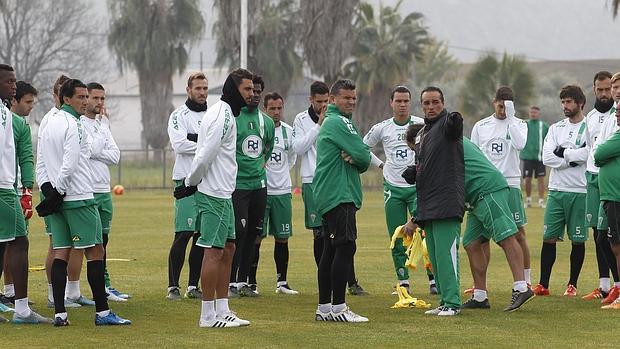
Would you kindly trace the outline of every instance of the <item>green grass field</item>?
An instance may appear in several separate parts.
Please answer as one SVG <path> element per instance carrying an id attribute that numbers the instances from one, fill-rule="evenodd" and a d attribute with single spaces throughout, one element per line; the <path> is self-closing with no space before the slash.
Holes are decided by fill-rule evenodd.
<path id="1" fill-rule="evenodd" d="M 100 328 L 94 327 L 94 308 L 83 308 L 69 311 L 72 326 L 68 327 L 0 325 L 2 347 L 99 347 L 133 348 L 138 347 L 217 347 L 254 348 L 277 347 L 444 347 L 590 347 L 611 345 L 615 328 L 613 322 L 620 313 L 609 310 L 600 310 L 598 302 L 562 297 L 568 274 L 570 244 L 560 244 L 550 286 L 553 296 L 535 298 L 519 311 L 509 314 L 501 311 L 510 299 L 511 275 L 501 250 L 494 244 L 488 280 L 492 310 L 464 311 L 458 317 L 445 318 L 423 315 L 423 309 L 389 309 L 398 298 L 390 295 L 395 278 L 392 266 L 380 192 L 366 193 L 364 205 L 358 216 L 359 237 L 356 258 L 356 268 L 360 282 L 371 294 L 365 297 L 348 297 L 347 302 L 354 311 L 371 318 L 368 324 L 316 323 L 313 316 L 317 301 L 316 270 L 312 253 L 312 233 L 303 229 L 303 209 L 300 196 L 294 198 L 294 236 L 290 242 L 289 282 L 302 293 L 296 297 L 275 294 L 275 271 L 272 239 L 264 240 L 258 278 L 261 297 L 253 299 L 233 299 L 230 306 L 242 317 L 253 322 L 249 328 L 227 329 L 202 329 L 198 327 L 200 302 L 195 300 L 169 301 L 165 299 L 167 283 L 167 256 L 172 237 L 173 199 L 168 191 L 128 191 L 125 195 L 114 197 L 115 213 L 107 257 L 136 259 L 130 262 L 110 261 L 109 268 L 114 285 L 120 290 L 133 294 L 133 298 L 125 304 L 111 303 L 112 310 L 135 322 L 130 327 Z M 538 281 L 543 209 L 528 209 L 528 235 L 532 254 L 533 282 Z M 43 265 L 49 239 L 42 234 L 42 219 L 34 218 L 31 223 L 30 266 Z M 34 308 L 46 316 L 52 316 L 54 310 L 46 308 L 47 285 L 43 271 L 30 272 L 30 299 L 35 302 Z M 580 296 L 599 286 L 593 243 L 588 241 L 585 262 L 579 284 Z M 437 298 L 429 295 L 426 275 L 422 270 L 412 273 L 413 295 L 436 305 Z M 465 252 L 460 248 L 462 290 L 472 284 Z M 85 273 L 81 287 L 84 294 L 91 296 Z M 187 264 L 184 269 L 181 284 L 187 284 Z"/>

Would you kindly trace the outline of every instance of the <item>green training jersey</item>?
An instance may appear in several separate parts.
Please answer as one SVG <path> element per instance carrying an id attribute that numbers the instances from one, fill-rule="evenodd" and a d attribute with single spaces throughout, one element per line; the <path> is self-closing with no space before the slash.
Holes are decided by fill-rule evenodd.
<path id="1" fill-rule="evenodd" d="M 601 201 L 613 201 L 620 202 L 620 131 L 616 131 L 612 136 L 603 143 L 598 146 L 594 154 L 595 164 L 600 167 L 598 181 Z"/>
<path id="2" fill-rule="evenodd" d="M 509 187 L 505 178 L 499 170 L 491 163 L 477 146 L 467 138 L 463 137 L 464 160 L 465 166 L 465 199 L 466 203 L 472 206 L 484 195 Z"/>
<path id="3" fill-rule="evenodd" d="M 542 120 L 531 120 L 531 119 L 527 121 L 527 137 L 526 144 L 520 154 L 520 158 L 523 160 L 527 160 L 542 161 L 542 151 L 545 138 L 549 129 L 549 124 Z"/>
<path id="4" fill-rule="evenodd" d="M 251 113 L 247 107 L 242 108 L 239 116 L 235 118 L 237 131 L 236 146 L 236 161 L 238 166 L 238 170 L 236 180 L 236 189 L 251 190 L 258 189 L 266 187 L 266 178 L 265 165 L 269 158 L 273 149 L 275 130 L 275 126 L 271 118 L 265 115 L 256 107 Z"/>
<path id="5" fill-rule="evenodd" d="M 313 180 L 314 190 L 314 198 L 317 210 L 320 216 L 342 203 L 352 202 L 359 210 L 362 202 L 362 195 L 360 175 L 368 169 L 371 159 L 369 147 L 364 143 L 356 127 L 351 121 L 352 115 L 342 113 L 335 105 L 330 104 L 327 109 L 325 119 L 320 129 L 317 141 L 317 161 L 315 175 Z M 351 164 L 343 160 L 341 156 L 342 150 L 350 155 L 353 163 Z"/>
<path id="6" fill-rule="evenodd" d="M 15 185 L 16 188 L 20 187 L 33 188 L 34 182 L 34 160 L 31 136 L 31 130 L 28 124 L 24 118 L 12 112 L 13 131 L 16 156 L 16 169 L 17 179 Z"/>

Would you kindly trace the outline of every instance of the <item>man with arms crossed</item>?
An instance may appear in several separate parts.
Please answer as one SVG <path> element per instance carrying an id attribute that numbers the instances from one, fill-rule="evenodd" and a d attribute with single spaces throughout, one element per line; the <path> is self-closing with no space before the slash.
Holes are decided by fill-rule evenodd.
<path id="1" fill-rule="evenodd" d="M 205 114 L 201 122 L 198 138 L 196 154 L 189 173 L 183 184 L 175 188 L 174 195 L 177 200 L 194 195 L 198 212 L 196 225 L 201 233 L 197 245 L 203 248 L 204 252 L 201 270 L 202 303 L 199 326 L 217 328 L 247 326 L 251 322 L 239 318 L 228 307 L 228 288 L 231 272 L 232 261 L 235 251 L 235 226 L 232 199 L 237 171 L 236 154 L 236 124 L 234 118 L 238 116 L 242 107 L 250 103 L 253 93 L 252 73 L 244 69 L 238 69 L 229 74 L 224 84 L 221 100 L 214 104 Z"/>
<path id="2" fill-rule="evenodd" d="M 552 168 L 549 183 L 549 192 L 547 204 L 545 211 L 543 233 L 543 243 L 541 253 L 541 273 L 539 283 L 533 290 L 536 295 L 549 295 L 549 282 L 552 270 L 556 257 L 556 243 L 563 240 L 565 228 L 572 245 L 570 260 L 570 276 L 564 296 L 577 296 L 577 282 L 585 256 L 585 242 L 588 237 L 587 230 L 584 226 L 586 190 L 586 182 L 585 173 L 588 154 L 585 133 L 586 125 L 583 113 L 583 108 L 587 99 L 579 86 L 569 85 L 562 88 L 560 98 L 566 118 L 552 125 L 546 138 L 543 149 L 543 163 Z"/>
<path id="3" fill-rule="evenodd" d="M 330 92 L 330 103 L 327 108 L 326 115 L 317 140 L 317 154 L 316 171 L 313 182 L 316 207 L 323 221 L 323 251 L 319 265 L 318 276 L 319 302 L 315 315 L 316 321 L 357 322 L 368 322 L 368 318 L 359 315 L 350 310 L 345 303 L 346 286 L 356 248 L 357 231 L 356 214 L 362 203 L 362 195 L 360 174 L 366 171 L 370 164 L 371 158 L 369 148 L 363 141 L 351 119 L 357 102 L 356 87 L 352 80 L 337 80 L 332 86 Z"/>
<path id="4" fill-rule="evenodd" d="M 189 76 L 186 90 L 188 98 L 185 103 L 175 110 L 170 116 L 168 127 L 168 133 L 171 145 L 175 153 L 175 163 L 173 169 L 173 180 L 178 187 L 189 172 L 196 150 L 199 130 L 201 121 L 207 110 L 208 81 L 204 73 L 196 73 Z M 184 263 L 187 244 L 193 236 L 188 262 L 189 266 L 189 273 L 188 286 L 184 297 L 198 299 L 202 298 L 198 285 L 203 251 L 196 243 L 200 235 L 196 231 L 196 204 L 194 195 L 175 201 L 175 231 L 173 243 L 170 249 L 168 261 L 168 276 L 169 282 L 167 300 L 177 300 L 181 298 L 179 287 L 179 279 Z"/>

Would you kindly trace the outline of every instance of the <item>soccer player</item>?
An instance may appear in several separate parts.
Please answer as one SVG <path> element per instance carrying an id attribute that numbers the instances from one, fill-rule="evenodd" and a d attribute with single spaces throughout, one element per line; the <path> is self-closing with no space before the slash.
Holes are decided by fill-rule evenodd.
<path id="1" fill-rule="evenodd" d="M 202 302 L 199 326 L 219 328 L 246 326 L 251 322 L 239 318 L 229 309 L 228 302 L 229 279 L 231 274 L 231 267 L 235 249 L 235 227 L 232 194 L 235 189 L 235 181 L 237 169 L 236 154 L 236 124 L 233 118 L 238 117 L 242 108 L 251 102 L 253 95 L 252 73 L 244 69 L 238 69 L 229 74 L 224 84 L 221 100 L 209 108 L 201 122 L 198 138 L 196 154 L 184 184 L 176 187 L 174 195 L 177 200 L 194 194 L 198 212 L 196 225 L 201 235 L 197 243 L 204 251 L 201 272 Z"/>
<path id="2" fill-rule="evenodd" d="M 586 165 L 586 177 L 587 185 L 585 226 L 593 229 L 593 236 L 596 248 L 596 254 L 599 277 L 599 286 L 590 293 L 581 298 L 588 300 L 595 299 L 605 299 L 610 293 L 610 268 L 616 283 L 619 283 L 619 279 L 614 256 L 606 232 L 598 229 L 600 201 L 598 183 L 598 175 L 599 169 L 594 163 L 594 146 L 604 123 L 607 118 L 615 118 L 612 111 L 614 103 L 611 92 L 611 83 L 612 73 L 605 71 L 601 71 L 595 74 L 593 81 L 593 87 L 595 98 L 594 109 L 586 115 L 586 143 L 590 151 Z"/>
<path id="3" fill-rule="evenodd" d="M 44 219 L 45 231 L 49 238 L 49 243 L 48 252 L 45 263 L 46 275 L 48 283 L 48 300 L 47 304 L 48 308 L 54 308 L 54 298 L 52 284 L 52 266 L 54 259 L 54 250 L 52 244 L 52 239 L 50 217 L 45 215 Z M 64 75 L 60 75 L 55 82 L 53 88 L 52 93 L 54 101 L 54 106 L 44 116 L 39 124 L 37 140 L 37 144 L 41 144 L 41 140 L 43 132 L 51 116 L 58 112 L 62 104 L 60 97 L 60 90 L 62 86 L 70 78 Z M 69 258 L 68 270 L 81 270 L 82 260 L 81 258 Z M 41 162 L 40 147 L 37 146 L 36 173 L 37 178 L 40 178 L 44 169 Z M 81 305 L 73 302 L 65 298 L 65 308 L 71 308 L 80 307 Z M 44 194 L 40 189 L 39 193 L 40 197 L 40 201 L 44 201 Z M 39 188 L 42 183 L 39 181 Z"/>
<path id="4" fill-rule="evenodd" d="M 360 175 L 368 169 L 371 159 L 369 148 L 363 141 L 356 127 L 351 121 L 357 100 L 356 87 L 353 81 L 345 79 L 334 82 L 330 90 L 330 101 L 318 137 L 316 146 L 317 150 L 316 170 L 313 180 L 314 198 L 317 211 L 323 222 L 323 250 L 318 270 L 319 304 L 315 313 L 315 320 L 320 321 L 353 322 L 368 322 L 368 318 L 359 315 L 350 310 L 345 303 L 346 286 L 356 248 L 357 231 L 356 222 L 356 213 L 362 205 L 362 195 Z"/>
<path id="5" fill-rule="evenodd" d="M 290 170 L 295 164 L 297 156 L 293 150 L 292 141 L 293 128 L 282 121 L 284 103 L 283 97 L 276 92 L 265 95 L 263 105 L 266 114 L 273 120 L 275 127 L 274 145 L 271 156 L 266 164 L 267 190 L 267 202 L 262 235 L 257 238 L 256 242 L 254 259 L 251 268 L 249 278 L 250 284 L 256 284 L 256 274 L 260 256 L 259 252 L 262 239 L 268 235 L 273 235 L 275 240 L 274 247 L 274 260 L 276 267 L 277 278 L 276 285 L 276 293 L 296 295 L 300 292 L 291 289 L 287 281 L 287 275 L 289 256 L 288 239 L 293 235 L 292 224 L 292 210 L 291 181 Z"/>
<path id="6" fill-rule="evenodd" d="M 597 147 L 594 154 L 596 165 L 600 166 L 599 179 L 600 198 L 603 203 L 609 226 L 608 231 L 608 235 L 616 261 L 617 266 L 620 267 L 620 131 L 615 131 L 611 137 Z M 603 309 L 620 309 L 620 298 L 616 298 L 611 304 L 602 306 Z M 616 125 L 620 127 L 620 109 L 615 109 L 615 116 Z"/>
<path id="7" fill-rule="evenodd" d="M 15 293 L 13 323 L 51 323 L 51 319 L 43 317 L 30 309 L 28 302 L 28 253 L 29 245 L 25 223 L 21 205 L 14 187 L 16 176 L 16 150 L 13 131 L 13 118 L 9 109 L 5 106 L 4 101 L 12 100 L 16 92 L 16 78 L 14 69 L 10 66 L 5 64 L 0 64 L 0 243 L 6 244 L 5 250 L 10 256 L 9 266 L 13 278 Z M 0 322 L 6 321 L 4 317 L 0 317 Z"/>
<path id="8" fill-rule="evenodd" d="M 208 80 L 204 73 L 193 73 L 188 79 L 186 90 L 188 98 L 184 104 L 171 113 L 168 125 L 168 133 L 171 145 L 175 153 L 175 162 L 173 170 L 173 180 L 178 187 L 189 172 L 197 146 L 197 139 L 201 121 L 207 110 Z M 197 211 L 194 195 L 183 199 L 175 200 L 175 230 L 174 239 L 169 253 L 168 264 L 168 276 L 169 282 L 167 300 L 177 300 L 181 298 L 179 287 L 179 279 L 183 267 L 187 245 L 190 239 L 192 240 L 188 262 L 189 266 L 189 276 L 187 290 L 185 294 L 186 298 L 202 299 L 202 295 L 198 285 L 203 251 L 196 243 L 199 237 L 196 227 L 196 219 Z"/>
<path id="9" fill-rule="evenodd" d="M 530 118 L 527 122 L 527 127 L 528 131 L 526 144 L 519 156 L 523 162 L 523 177 L 525 181 L 526 200 L 525 207 L 531 207 L 532 176 L 537 179 L 538 193 L 538 206 L 542 208 L 546 207 L 544 196 L 545 194 L 545 184 L 546 168 L 542 161 L 542 150 L 545 138 L 548 132 L 549 126 L 546 122 L 540 119 L 540 108 L 536 106 L 532 106 L 529 111 Z"/>
<path id="10" fill-rule="evenodd" d="M 236 249 L 232 267 L 230 291 L 233 296 L 236 292 L 239 296 L 250 297 L 258 296 L 255 284 L 249 285 L 248 281 L 251 265 L 257 246 L 255 242 L 257 238 L 262 235 L 264 215 L 267 201 L 267 193 L 265 168 L 266 162 L 270 158 L 273 146 L 275 127 L 272 120 L 261 112 L 258 107 L 261 101 L 261 95 L 264 89 L 264 82 L 261 76 L 255 75 L 253 79 L 253 96 L 251 101 L 247 106 L 242 108 L 239 116 L 235 118 L 236 126 L 236 157 L 238 168 L 235 190 L 232 196 L 234 206 L 236 239 Z"/>
<path id="11" fill-rule="evenodd" d="M 520 182 L 521 172 L 519 161 L 519 152 L 525 147 L 527 135 L 527 123 L 515 117 L 514 98 L 514 92 L 508 87 L 504 86 L 497 90 L 493 102 L 494 114 L 477 122 L 472 129 L 471 141 L 479 147 L 487 158 L 502 174 L 507 180 L 509 187 L 509 195 L 508 206 L 518 228 L 516 237 L 521 247 L 525 279 L 528 285 L 531 285 L 530 253 L 524 228 L 527 223 L 522 197 Z M 490 253 L 490 244 L 484 244 L 484 253 L 488 264 Z"/>
<path id="12" fill-rule="evenodd" d="M 108 271 L 107 272 L 106 254 L 113 213 L 112 197 L 110 191 L 110 174 L 108 166 L 119 164 L 120 152 L 113 138 L 109 126 L 109 122 L 105 107 L 105 88 L 97 82 L 92 82 L 87 85 L 89 95 L 86 113 L 80 119 L 91 141 L 90 164 L 93 177 L 93 184 L 94 196 L 102 225 L 102 233 L 104 252 L 105 283 L 109 301 L 125 301 L 129 296 L 124 294 L 112 287 Z M 79 284 L 70 289 L 70 284 L 72 279 L 70 267 L 67 289 L 67 298 L 72 301 L 84 305 L 81 301 L 84 297 L 79 294 Z M 83 254 L 82 250 L 74 249 L 71 254 L 77 253 Z M 79 272 L 76 276 L 79 281 Z"/>
<path id="13" fill-rule="evenodd" d="M 563 240 L 565 227 L 572 246 L 570 261 L 570 276 L 564 296 L 577 296 L 577 282 L 585 256 L 585 243 L 588 237 L 587 231 L 584 226 L 586 191 L 586 182 L 585 173 L 588 154 L 585 133 L 586 125 L 583 112 L 586 99 L 581 87 L 574 85 L 567 85 L 561 89 L 560 98 L 566 118 L 552 125 L 545 140 L 543 148 L 543 163 L 552 168 L 549 183 L 549 194 L 544 219 L 543 243 L 541 253 L 541 272 L 539 284 L 534 288 L 535 295 L 549 295 L 549 281 L 556 256 L 556 243 Z"/>
<path id="14" fill-rule="evenodd" d="M 313 180 L 316 168 L 316 143 L 319 132 L 325 117 L 326 108 L 329 101 L 329 88 L 324 82 L 316 81 L 311 84 L 309 97 L 310 107 L 306 110 L 296 115 L 293 126 L 293 148 L 301 160 L 302 197 L 304 204 L 305 228 L 313 230 L 313 251 L 316 265 L 318 269 L 323 249 L 322 225 L 321 218 L 316 209 L 313 191 L 314 191 Z M 365 291 L 359 284 L 356 278 L 353 262 L 347 281 L 349 294 L 354 295 L 366 295 Z"/>
<path id="15" fill-rule="evenodd" d="M 598 136 L 594 143 L 593 149 L 595 151 L 597 147 L 608 139 L 619 129 L 614 114 L 618 108 L 618 104 L 620 101 L 620 72 L 616 72 L 611 79 L 611 94 L 615 104 L 610 111 L 610 115 L 604 121 Z M 608 237 L 609 233 L 608 232 L 609 227 L 607 217 L 604 208 L 604 204 L 602 201 L 599 206 L 598 217 L 597 230 L 606 232 L 605 236 L 608 238 L 606 242 L 609 244 L 613 242 Z M 616 282 L 609 292 L 609 294 L 600 302 L 605 305 L 608 305 L 615 301 L 620 295 L 620 284 Z M 613 268 L 615 256 L 614 259 L 607 261 L 613 273 Z M 602 238 L 600 234 L 598 238 Z"/>
<path id="16" fill-rule="evenodd" d="M 25 118 L 29 115 L 34 106 L 38 92 L 33 86 L 23 81 L 17 81 L 16 85 L 15 96 L 11 101 L 12 123 L 16 155 L 17 167 L 15 187 L 19 196 L 22 212 L 26 221 L 26 230 L 28 230 L 28 224 L 29 220 L 32 216 L 32 190 L 34 182 L 34 160 L 30 128 Z M 0 260 L 5 262 L 0 264 L 0 276 L 5 270 L 4 277 L 4 299 L 14 303 L 15 291 L 12 277 L 8 263 L 11 257 L 3 252 L 5 244 L 1 244 L 0 251 Z M 0 311 L 7 308 L 4 304 L 0 303 Z"/>
<path id="17" fill-rule="evenodd" d="M 122 318 L 110 311 L 105 290 L 104 264 L 103 259 L 104 253 L 101 223 L 93 193 L 93 175 L 89 164 L 90 148 L 90 140 L 80 120 L 80 115 L 86 112 L 88 97 L 87 86 L 77 79 L 70 79 L 62 85 L 60 92 L 61 109 L 48 119 L 39 144 L 39 158 L 41 171 L 36 174 L 45 198 L 37 207 L 37 211 L 40 216 L 50 216 L 54 257 L 52 268 L 52 282 L 55 311 L 54 326 L 69 326 L 68 316 L 64 304 L 67 273 L 67 263 L 72 248 L 84 249 L 87 260 L 87 275 L 95 303 L 95 325 L 128 325 L 132 322 Z"/>
<path id="18" fill-rule="evenodd" d="M 437 308 L 424 312 L 429 315 L 452 316 L 459 314 L 461 308 L 458 257 L 458 248 L 460 240 L 460 229 L 465 207 L 465 171 L 462 134 L 463 126 L 462 116 L 457 112 L 448 113 L 444 106 L 443 92 L 437 87 L 429 86 L 421 92 L 420 98 L 425 118 L 425 126 L 417 135 L 415 144 L 416 162 L 417 215 L 405 226 L 405 233 L 411 234 L 415 231 L 416 225 L 420 225 L 426 231 L 426 243 L 440 297 L 440 304 Z"/>
<path id="19" fill-rule="evenodd" d="M 392 109 L 392 117 L 373 126 L 363 138 L 364 142 L 371 148 L 381 144 L 385 155 L 385 163 L 379 159 L 376 155 L 371 153 L 372 164 L 382 170 L 384 181 L 384 206 L 388 236 L 390 240 L 397 227 L 406 223 L 408 213 L 413 216 L 417 200 L 415 185 L 408 184 L 401 175 L 406 168 L 415 163 L 415 153 L 407 145 L 405 134 L 409 125 L 415 124 L 424 125 L 424 119 L 411 115 L 411 91 L 405 86 L 397 86 L 392 91 L 390 97 L 390 105 Z M 398 239 L 392 252 L 392 258 L 397 278 L 401 286 L 409 290 L 409 276 L 408 269 L 405 265 L 407 258 L 403 244 L 402 239 Z M 436 294 L 437 292 L 433 275 L 428 272 L 431 293 Z"/>

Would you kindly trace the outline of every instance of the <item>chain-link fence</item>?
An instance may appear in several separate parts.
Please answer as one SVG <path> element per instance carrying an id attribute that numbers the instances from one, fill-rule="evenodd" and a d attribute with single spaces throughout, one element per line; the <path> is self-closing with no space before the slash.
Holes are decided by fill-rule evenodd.
<path id="1" fill-rule="evenodd" d="M 128 149 L 121 149 L 121 158 L 118 165 L 110 167 L 111 181 L 112 186 L 118 184 L 122 185 L 127 189 L 164 189 L 173 187 L 172 174 L 175 158 L 173 150 L 168 148 L 162 150 Z M 378 189 L 382 187 L 382 177 L 380 172 L 376 169 L 370 168 L 369 171 L 362 176 L 362 181 L 365 189 Z M 300 169 L 300 162 L 298 161 L 295 167 L 291 171 L 293 188 L 301 186 Z"/>

